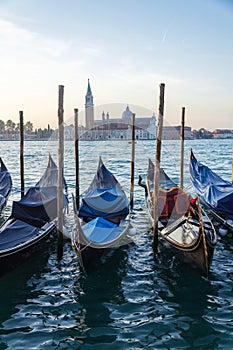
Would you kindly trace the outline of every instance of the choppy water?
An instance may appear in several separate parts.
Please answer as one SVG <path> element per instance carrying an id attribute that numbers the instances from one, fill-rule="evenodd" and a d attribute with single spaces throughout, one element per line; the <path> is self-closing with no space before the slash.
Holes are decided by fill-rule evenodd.
<path id="1" fill-rule="evenodd" d="M 154 141 L 138 141 L 136 145 L 135 174 L 135 190 L 133 220 L 138 232 L 135 244 L 119 248 L 97 269 L 84 276 L 79 268 L 76 257 L 69 241 L 64 241 L 64 253 L 61 262 L 57 258 L 56 240 L 19 267 L 0 278 L 0 349 L 157 349 L 232 349 L 233 333 L 233 267 L 232 260 L 233 248 L 232 239 L 219 239 L 212 264 L 209 279 L 205 279 L 178 261 L 161 246 L 159 254 L 154 260 L 152 248 L 152 239 L 145 209 L 143 189 L 137 185 L 137 176 L 146 171 L 148 158 L 154 159 L 155 145 Z M 123 141 L 113 142 L 80 142 L 80 164 L 81 192 L 87 187 L 93 176 L 97 166 L 99 155 L 121 183 L 128 194 L 130 185 L 130 159 L 131 145 Z M 186 187 L 190 187 L 188 167 L 189 152 L 191 146 L 197 158 L 210 166 L 225 178 L 231 181 L 231 162 L 232 140 L 194 140 L 185 142 L 185 168 L 184 179 Z M 36 183 L 47 165 L 49 151 L 57 163 L 57 142 L 25 142 L 25 188 Z M 12 199 L 20 199 L 19 152 L 19 142 L 0 142 L 0 154 L 12 174 L 14 186 L 11 197 L 1 219 L 6 218 L 10 214 Z M 162 166 L 175 181 L 179 182 L 180 141 L 164 141 L 162 147 Z M 66 142 L 65 147 L 65 175 L 69 188 L 69 195 L 74 191 L 74 148 L 72 142 Z M 68 229 L 72 228 L 72 206 L 66 221 Z"/>

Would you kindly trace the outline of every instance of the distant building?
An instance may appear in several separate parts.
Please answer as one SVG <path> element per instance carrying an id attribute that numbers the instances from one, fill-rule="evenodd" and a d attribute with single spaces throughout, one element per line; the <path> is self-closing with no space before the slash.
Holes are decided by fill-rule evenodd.
<path id="1" fill-rule="evenodd" d="M 233 138 L 233 130 L 227 129 L 215 129 L 212 133 L 213 138 L 218 139 L 226 139 Z"/>
<path id="2" fill-rule="evenodd" d="M 88 78 L 88 83 L 87 92 L 85 98 L 85 113 L 86 129 L 89 130 L 93 128 L 94 124 L 94 108 L 93 97 L 90 85 L 89 79 Z"/>
<path id="3" fill-rule="evenodd" d="M 64 128 L 64 139 L 67 140 L 74 140 L 74 127 L 71 123 L 71 125 L 65 125 Z"/>
<path id="4" fill-rule="evenodd" d="M 163 126 L 163 130 L 162 137 L 164 139 L 180 139 L 181 130 L 181 126 Z M 185 126 L 184 129 L 184 138 L 187 139 L 192 139 L 191 127 L 187 126 Z"/>
<path id="5" fill-rule="evenodd" d="M 94 109 L 93 98 L 90 85 L 89 78 L 88 81 L 88 86 L 87 90 L 85 107 L 86 107 L 85 111 L 86 127 L 80 136 L 80 140 L 109 140 L 124 139 L 128 140 L 132 138 L 132 117 L 133 113 L 130 110 L 128 105 L 125 110 L 123 112 L 121 118 L 111 118 L 108 112 L 103 111 L 102 114 L 101 119 L 94 120 Z M 154 116 L 148 117 L 135 118 L 135 139 L 156 139 L 156 117 Z"/>

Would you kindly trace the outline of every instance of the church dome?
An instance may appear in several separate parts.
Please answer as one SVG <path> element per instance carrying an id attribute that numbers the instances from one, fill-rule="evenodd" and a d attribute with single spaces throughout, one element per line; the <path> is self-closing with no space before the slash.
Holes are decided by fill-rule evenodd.
<path id="1" fill-rule="evenodd" d="M 126 109 L 122 114 L 122 118 L 125 119 L 131 118 L 133 113 L 131 112 L 128 105 L 127 105 Z"/>

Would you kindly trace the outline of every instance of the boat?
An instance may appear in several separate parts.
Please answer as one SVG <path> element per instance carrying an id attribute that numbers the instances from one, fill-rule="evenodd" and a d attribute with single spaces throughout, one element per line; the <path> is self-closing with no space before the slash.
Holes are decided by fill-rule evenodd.
<path id="1" fill-rule="evenodd" d="M 2 211 L 6 204 L 10 193 L 12 188 L 12 179 L 10 174 L 1 157 L 0 158 L 0 212 Z"/>
<path id="2" fill-rule="evenodd" d="M 214 249 L 217 242 L 216 233 L 213 224 L 200 205 L 198 197 L 192 198 L 170 178 L 162 168 L 160 168 L 160 181 L 158 203 L 158 233 L 161 241 L 183 262 L 187 264 L 204 276 L 208 277 L 211 262 L 213 257 Z M 146 204 L 151 224 L 154 225 L 154 172 L 154 163 L 149 159 L 148 169 L 144 183 L 141 177 L 139 183 L 145 190 Z"/>
<path id="3" fill-rule="evenodd" d="M 198 161 L 194 155 L 194 154 L 191 148 L 190 159 L 190 166 L 189 166 L 191 181 L 194 188 L 200 198 L 201 203 L 204 205 L 207 211 L 216 221 L 215 221 L 219 229 L 219 234 L 223 236 L 228 234 L 231 235 L 233 234 L 233 183 L 229 182 L 225 180 L 213 171 L 207 166 Z"/>
<path id="4" fill-rule="evenodd" d="M 84 194 L 78 211 L 74 200 L 75 225 L 72 236 L 72 245 L 76 252 L 80 263 L 84 271 L 99 264 L 99 260 L 111 250 L 133 242 L 136 231 L 130 221 L 129 212 L 129 201 L 117 178 L 106 168 L 100 156 L 96 174 Z"/>
<path id="5" fill-rule="evenodd" d="M 47 239 L 49 239 L 56 230 L 57 206 L 57 189 L 58 169 L 50 154 L 47 167 L 43 175 L 34 187 L 29 188 L 25 195 L 18 201 L 13 201 L 12 206 L 11 215 L 3 224 L 0 229 L 0 274 L 4 273 L 7 270 L 16 267 L 20 261 L 23 261 L 33 254 L 42 247 L 42 243 Z M 64 208 L 68 205 L 67 193 L 67 187 L 64 179 Z"/>

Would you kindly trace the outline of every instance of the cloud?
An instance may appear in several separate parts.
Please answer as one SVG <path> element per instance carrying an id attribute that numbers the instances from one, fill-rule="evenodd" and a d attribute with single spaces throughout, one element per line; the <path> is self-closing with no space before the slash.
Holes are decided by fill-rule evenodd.
<path id="1" fill-rule="evenodd" d="M 82 52 L 86 55 L 96 57 L 98 57 L 102 55 L 101 50 L 99 48 L 91 47 L 84 47 L 82 50 Z"/>
<path id="2" fill-rule="evenodd" d="M 8 59 L 16 61 L 19 59 L 31 60 L 32 56 L 38 56 L 50 58 L 59 58 L 70 48 L 70 44 L 71 43 L 55 39 L 45 37 L 39 33 L 27 30 L 20 27 L 11 22 L 4 20 L 0 20 L 0 35 L 1 45 L 0 50 L 2 59 L 4 57 Z"/>
<path id="3" fill-rule="evenodd" d="M 162 40 L 162 42 L 165 42 L 167 34 L 166 31 L 163 35 Z"/>
<path id="4" fill-rule="evenodd" d="M 0 34 L 1 46 L 1 50 L 6 47 L 9 48 L 17 48 L 22 45 L 24 45 L 23 46 L 29 42 L 33 41 L 35 38 L 35 34 L 26 30 L 23 29 L 16 26 L 12 23 L 8 21 L 2 20 L 0 20 Z"/>

